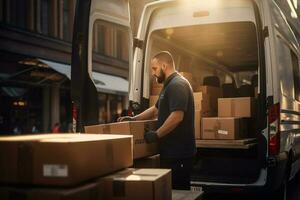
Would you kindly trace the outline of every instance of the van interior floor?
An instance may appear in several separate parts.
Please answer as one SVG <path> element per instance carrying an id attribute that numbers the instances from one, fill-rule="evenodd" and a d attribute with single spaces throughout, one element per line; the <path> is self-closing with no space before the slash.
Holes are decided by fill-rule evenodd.
<path id="1" fill-rule="evenodd" d="M 257 145 L 257 139 L 255 138 L 246 138 L 248 139 L 232 140 L 196 140 L 196 147 L 201 148 L 212 148 L 229 149 L 249 149 Z"/>

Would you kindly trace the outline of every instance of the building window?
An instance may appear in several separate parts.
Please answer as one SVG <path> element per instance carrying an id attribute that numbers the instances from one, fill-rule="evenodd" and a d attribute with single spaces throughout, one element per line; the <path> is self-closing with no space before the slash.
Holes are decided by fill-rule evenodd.
<path id="1" fill-rule="evenodd" d="M 299 64 L 299 60 L 295 53 L 291 50 L 290 53 L 291 51 L 291 56 L 293 68 L 294 85 L 294 91 L 295 99 L 298 101 L 300 101 L 300 73 Z"/>
<path id="2" fill-rule="evenodd" d="M 76 0 L 21 0 L 23 1 L 15 0 L 0 0 L 0 22 L 19 28 L 39 33 L 45 35 L 50 36 L 68 41 L 71 41 L 73 28 L 75 8 Z"/>
<path id="3" fill-rule="evenodd" d="M 41 33 L 47 35 L 49 34 L 49 24 L 50 22 L 49 17 L 49 13 L 50 9 L 49 2 L 48 0 L 41 0 L 40 9 L 40 21 Z"/>
<path id="4" fill-rule="evenodd" d="M 102 55 L 115 58 L 123 61 L 128 62 L 129 58 L 129 31 L 126 27 L 112 23 L 106 22 L 99 20 L 95 22 L 93 32 L 93 39 L 94 37 L 93 46 L 93 50 L 97 53 L 101 55 Z"/>

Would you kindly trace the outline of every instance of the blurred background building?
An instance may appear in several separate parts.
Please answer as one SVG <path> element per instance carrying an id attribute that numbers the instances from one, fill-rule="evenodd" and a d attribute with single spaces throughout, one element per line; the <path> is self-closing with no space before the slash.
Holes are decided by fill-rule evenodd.
<path id="1" fill-rule="evenodd" d="M 67 131 L 71 118 L 70 78 L 71 46 L 75 7 L 75 0 L 0 0 L 0 126 L 0 134 L 16 133 L 49 132 L 55 124 L 59 122 L 61 131 Z M 111 122 L 128 107 L 128 91 L 129 49 L 128 40 L 131 33 L 123 27 L 115 24 L 100 21 L 94 29 L 93 58 L 93 78 L 99 92 L 98 97 L 100 102 L 99 123 Z M 133 35 L 136 32 L 141 11 L 146 1 L 130 1 L 133 12 L 131 16 L 133 27 Z M 120 84 L 111 84 L 117 81 Z"/>

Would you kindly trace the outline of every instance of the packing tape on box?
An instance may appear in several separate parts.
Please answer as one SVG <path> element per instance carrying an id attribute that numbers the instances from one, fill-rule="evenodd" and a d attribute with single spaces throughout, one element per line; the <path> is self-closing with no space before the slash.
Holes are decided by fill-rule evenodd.
<path id="1" fill-rule="evenodd" d="M 32 142 L 23 142 L 18 145 L 17 162 L 17 179 L 21 181 L 19 182 L 31 182 L 33 179 L 33 153 Z"/>

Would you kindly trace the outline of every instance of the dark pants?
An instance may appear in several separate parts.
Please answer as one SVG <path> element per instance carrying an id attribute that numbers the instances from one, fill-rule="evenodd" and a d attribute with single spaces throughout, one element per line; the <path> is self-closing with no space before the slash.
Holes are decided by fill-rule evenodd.
<path id="1" fill-rule="evenodd" d="M 163 168 L 171 169 L 172 171 L 172 187 L 173 189 L 182 190 L 190 190 L 190 177 L 192 169 L 193 159 L 193 158 L 176 159 L 172 158 L 173 159 L 167 159 L 161 158 L 160 161 L 160 167 Z"/>

